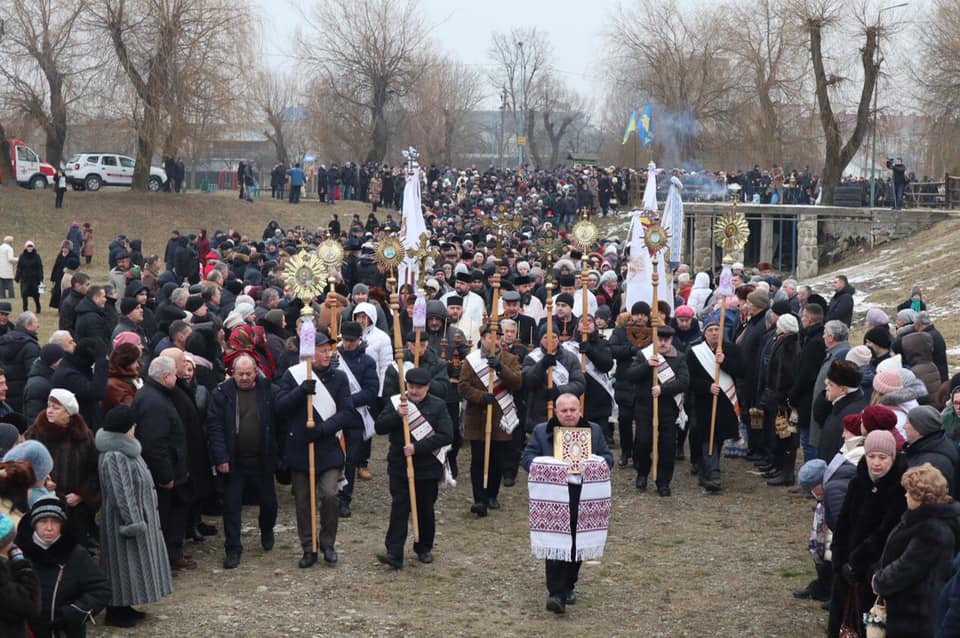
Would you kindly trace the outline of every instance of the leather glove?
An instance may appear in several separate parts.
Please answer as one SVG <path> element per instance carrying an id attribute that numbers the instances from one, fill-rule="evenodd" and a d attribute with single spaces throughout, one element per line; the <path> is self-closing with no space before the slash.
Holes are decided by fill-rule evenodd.
<path id="1" fill-rule="evenodd" d="M 305 395 L 314 395 L 316 392 L 316 379 L 310 379 L 301 382 L 300 387 L 301 392 Z"/>
<path id="2" fill-rule="evenodd" d="M 483 397 L 484 404 L 490 406 L 496 404 L 496 398 L 494 394 L 490 393 L 485 393 Z"/>
<path id="3" fill-rule="evenodd" d="M 555 366 L 557 362 L 556 354 L 548 354 L 550 353 L 544 355 L 543 360 L 544 367 L 547 368 Z"/>
<path id="4" fill-rule="evenodd" d="M 499 357 L 491 357 L 487 359 L 488 366 L 494 371 L 499 372 L 502 370 L 502 365 Z"/>
<path id="5" fill-rule="evenodd" d="M 585 354 L 589 354 L 592 349 L 592 342 L 588 340 L 588 341 L 584 342 L 580 342 L 580 347 L 581 353 Z"/>
<path id="6" fill-rule="evenodd" d="M 546 397 L 548 401 L 555 401 L 557 397 L 561 394 L 560 389 L 555 386 L 546 390 Z"/>
<path id="7" fill-rule="evenodd" d="M 841 566 L 840 572 L 841 576 L 845 579 L 848 584 L 853 585 L 857 579 L 857 575 L 849 563 L 846 563 Z"/>

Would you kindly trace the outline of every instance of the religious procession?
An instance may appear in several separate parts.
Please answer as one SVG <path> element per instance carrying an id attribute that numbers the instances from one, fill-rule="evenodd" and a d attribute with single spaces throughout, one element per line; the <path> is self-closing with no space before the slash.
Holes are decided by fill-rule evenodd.
<path id="1" fill-rule="evenodd" d="M 948 377 L 945 342 L 917 288 L 892 317 L 877 307 L 866 313 L 862 346 L 850 343 L 855 291 L 845 276 L 836 277 L 829 299 L 792 279 L 778 279 L 768 261 L 747 269 L 742 262 L 750 227 L 734 202 L 711 230 L 722 260 L 718 271 L 694 273 L 683 262 L 683 182 L 649 164 L 641 206 L 622 216 L 630 226 L 625 238 L 605 237 L 585 206 L 566 224 L 552 224 L 526 205 L 549 175 L 517 175 L 480 210 L 425 206 L 423 194 L 443 174 L 422 169 L 413 148 L 406 153 L 399 223 L 332 222 L 317 231 L 270 222 L 260 236 L 231 231 L 171 233 L 164 256 L 144 256 L 140 242 L 121 235 L 108 246 L 110 284 L 95 286 L 79 261 L 93 235 L 73 224 L 53 270 L 58 329 L 40 346 L 40 308 L 15 315 L 10 301 L 0 301 L 0 579 L 2 636 L 83 636 L 95 621 L 118 629 L 149 626 L 147 606 L 169 596 L 198 565 L 189 546 L 222 534 L 222 573 L 257 568 L 250 541 L 267 553 L 276 545 L 282 492 L 292 493 L 299 570 L 342 565 L 337 534 L 343 521 L 358 522 L 353 497 L 369 483 L 384 482 L 390 505 L 381 547 L 351 548 L 346 563 L 371 559 L 388 572 L 420 567 L 419 579 L 456 550 L 457 527 L 490 517 L 523 517 L 530 537 L 515 540 L 545 565 L 541 604 L 525 614 L 570 615 L 592 587 L 581 566 L 602 563 L 622 492 L 612 479 L 623 472 L 637 496 L 670 502 L 680 473 L 690 472 L 703 499 L 721 498 L 730 491 L 727 475 L 746 471 L 785 499 L 810 499 L 810 583 L 792 597 L 822 607 L 829 636 L 866 635 L 884 625 L 889 636 L 952 636 L 960 624 L 960 581 L 952 574 L 955 549 L 960 543 L 960 506 L 956 505 L 960 376 Z M 438 500 L 460 480 L 472 494 L 466 521 L 438 511 Z M 29 285 L 35 248 L 29 240 L 16 265 L 20 286 Z M 525 510 L 500 511 L 504 489 L 527 491 Z M 243 507 L 257 508 L 253 532 L 244 529 Z M 665 203 L 657 203 L 657 178 L 670 184 Z M 371 473 L 378 456 L 385 457 L 386 476 Z"/>

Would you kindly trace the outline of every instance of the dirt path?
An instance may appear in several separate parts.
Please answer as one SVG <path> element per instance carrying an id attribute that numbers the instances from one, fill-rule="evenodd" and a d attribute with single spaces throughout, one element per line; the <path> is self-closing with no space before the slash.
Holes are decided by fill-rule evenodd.
<path id="1" fill-rule="evenodd" d="M 340 522 L 337 547 L 341 559 L 335 569 L 320 564 L 309 570 L 297 569 L 299 551 L 289 490 L 281 489 L 276 549 L 267 555 L 259 546 L 255 508 L 244 509 L 244 558 L 238 570 L 222 571 L 222 535 L 188 547 L 201 568 L 176 578 L 174 595 L 146 608 L 151 618 L 136 629 L 125 632 L 99 626 L 90 629 L 90 636 L 379 636 L 401 632 L 406 636 L 540 636 L 557 635 L 660 636 L 793 636 L 822 634 L 826 617 L 817 603 L 794 600 L 790 592 L 808 583 L 813 572 L 806 546 L 812 501 L 787 495 L 784 489 L 769 488 L 747 473 L 753 466 L 742 460 L 724 460 L 725 492 L 710 497 L 697 487 L 686 462 L 678 462 L 672 499 L 635 493 L 632 471 L 614 470 L 612 525 L 603 560 L 583 565 L 576 604 L 562 618 L 544 611 L 543 563 L 530 555 L 526 481 L 501 491 L 502 509 L 481 520 L 470 514 L 469 476 L 461 475 L 457 488 L 440 489 L 434 565 L 419 565 L 408 543 L 405 569 L 397 573 L 377 563 L 373 554 L 382 550 L 390 503 L 384 475 L 385 438 L 374 440 L 374 480 L 358 483 L 352 518 Z M 461 452 L 461 467 L 469 467 L 469 451 Z"/>

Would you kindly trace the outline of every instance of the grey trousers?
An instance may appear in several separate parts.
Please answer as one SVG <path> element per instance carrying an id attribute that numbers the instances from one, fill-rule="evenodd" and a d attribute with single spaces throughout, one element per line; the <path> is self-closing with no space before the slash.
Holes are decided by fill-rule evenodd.
<path id="1" fill-rule="evenodd" d="M 338 524 L 338 509 L 339 505 L 337 483 L 340 468 L 331 468 L 316 475 L 318 526 L 318 546 L 320 550 L 334 547 Z M 310 504 L 310 493 L 308 473 L 293 471 L 292 476 L 292 485 L 296 508 L 297 531 L 303 552 L 312 551 Z"/>

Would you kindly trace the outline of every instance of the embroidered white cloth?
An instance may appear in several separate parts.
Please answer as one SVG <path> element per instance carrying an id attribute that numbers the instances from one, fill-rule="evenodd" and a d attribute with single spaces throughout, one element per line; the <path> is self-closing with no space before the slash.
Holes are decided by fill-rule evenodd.
<path id="1" fill-rule="evenodd" d="M 695 355 L 702 368 L 717 382 L 723 392 L 733 406 L 735 414 L 739 415 L 740 411 L 737 397 L 735 384 L 733 379 L 728 373 L 721 369 L 718 382 L 716 378 L 716 355 L 706 342 L 702 342 L 692 348 Z"/>
<path id="2" fill-rule="evenodd" d="M 435 433 L 433 427 L 419 411 L 414 402 L 407 400 L 408 414 L 407 419 L 411 438 L 418 442 L 430 437 Z M 431 452 L 444 469 L 444 481 L 447 485 L 456 486 L 449 463 L 446 457 L 452 446 L 448 444 Z M 400 394 L 391 397 L 392 404 L 395 410 L 400 405 Z"/>
<path id="3" fill-rule="evenodd" d="M 494 373 L 494 394 L 503 414 L 498 426 L 508 434 L 512 434 L 519 423 L 513 396 L 506 388 L 501 378 L 490 370 L 486 359 L 482 355 L 481 350 L 475 350 L 466 357 L 468 363 L 486 388 L 489 388 L 489 374 Z"/>
<path id="4" fill-rule="evenodd" d="M 674 379 L 676 375 L 662 354 L 658 354 L 660 362 L 657 368 L 658 381 L 662 384 L 668 383 Z M 682 394 L 674 395 L 674 401 L 678 408 L 678 417 L 676 423 L 680 429 L 685 429 L 688 418 L 684 407 Z M 653 353 L 653 344 L 649 345 L 640 352 L 648 362 Z"/>
<path id="5" fill-rule="evenodd" d="M 568 480 L 568 464 L 555 458 L 546 456 L 536 457 L 531 463 L 528 480 L 530 536 L 532 553 L 538 558 L 571 562 L 598 559 L 602 557 L 607 536 L 611 504 L 610 470 L 605 461 L 597 455 L 593 455 L 584 463 L 576 533 L 576 556 L 572 555 L 573 538 L 571 532 Z"/>
<path id="6" fill-rule="evenodd" d="M 553 377 L 554 387 L 569 384 L 569 372 L 564 365 L 560 362 L 558 357 L 557 363 L 553 368 Z M 539 362 L 545 354 L 541 348 L 536 348 L 529 353 L 529 355 L 535 362 Z"/>
<path id="7" fill-rule="evenodd" d="M 375 423 L 368 406 L 355 407 L 360 416 L 363 424 L 364 431 L 363 440 L 371 439 L 375 432 Z M 360 384 L 353 373 L 348 363 L 344 361 L 341 356 L 339 359 L 338 369 L 342 370 L 346 375 L 348 380 L 350 392 L 354 395 L 361 390 Z"/>
<path id="8" fill-rule="evenodd" d="M 617 408 L 614 396 L 614 389 L 612 380 L 609 374 L 600 372 L 596 365 L 591 361 L 589 357 L 586 357 L 586 374 L 590 376 L 605 389 L 611 400 L 611 409 Z M 563 343 L 561 346 L 580 358 L 580 342 L 571 340 Z"/>

